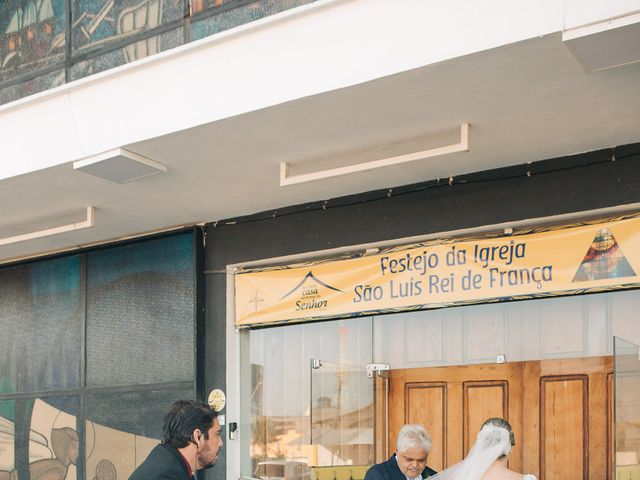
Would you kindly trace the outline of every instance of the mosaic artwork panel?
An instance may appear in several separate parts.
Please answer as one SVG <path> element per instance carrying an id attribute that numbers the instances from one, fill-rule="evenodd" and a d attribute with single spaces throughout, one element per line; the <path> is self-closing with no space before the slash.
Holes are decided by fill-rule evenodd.
<path id="1" fill-rule="evenodd" d="M 195 398 L 195 392 L 191 389 L 121 393 L 110 393 L 87 396 L 87 420 L 85 424 L 86 438 L 86 463 L 87 478 L 96 478 L 102 480 L 127 479 L 133 471 L 146 457 L 153 447 L 159 443 L 164 416 L 174 401 L 183 398 L 190 399 Z"/>
<path id="2" fill-rule="evenodd" d="M 124 47 L 86 60 L 73 65 L 70 71 L 70 79 L 74 80 L 114 68 L 150 55 L 176 47 L 183 44 L 183 35 L 184 28 L 180 28 L 133 43 Z"/>
<path id="3" fill-rule="evenodd" d="M 244 24 L 278 13 L 282 11 L 313 2 L 315 0 L 260 0 L 235 8 L 223 11 L 201 20 L 194 21 L 191 26 L 191 40 L 197 40 L 235 27 Z M 210 9 L 214 12 L 214 7 L 218 7 L 234 2 L 228 1 L 226 2 L 218 0 L 193 0 L 193 15 Z"/>
<path id="4" fill-rule="evenodd" d="M 0 363 L 3 367 L 0 374 L 0 388 L 3 394 L 79 387 L 79 364 L 81 341 L 80 315 L 80 261 L 78 256 L 38 262 L 0 270 L 0 331 L 5 332 L 0 338 Z"/>
<path id="5" fill-rule="evenodd" d="M 54 64 L 63 62 L 65 50 L 65 0 L 3 0 L 0 4 L 0 83 L 23 75 L 41 70 Z"/>
<path id="6" fill-rule="evenodd" d="M 315 0 L 262 0 L 244 4 L 237 0 L 5 0 L 0 3 L 0 105 L 56 87 L 64 83 L 104 71 L 182 45 L 187 41 L 197 40 L 298 6 L 310 3 Z M 172 29 L 161 33 L 156 31 L 165 27 Z M 67 42 L 69 36 L 71 45 L 69 58 Z M 150 38 L 139 39 L 149 33 Z"/>
<path id="7" fill-rule="evenodd" d="M 15 400 L 0 401 L 0 479 L 5 480 L 10 479 L 11 473 L 15 468 L 15 404 Z"/>
<path id="8" fill-rule="evenodd" d="M 31 480 L 76 480 L 77 476 L 76 466 L 79 452 L 79 437 L 77 429 L 77 417 L 79 410 L 79 401 L 77 397 L 52 397 L 41 399 L 25 399 L 13 401 L 0 402 L 0 480 L 13 480 L 27 477 L 27 470 Z M 11 409 L 6 406 L 10 403 Z"/>
<path id="9" fill-rule="evenodd" d="M 43 75 L 27 81 L 22 82 L 2 88 L 0 88 L 0 105 L 59 86 L 65 83 L 65 74 L 64 70 L 59 70 L 48 74 Z"/>
<path id="10" fill-rule="evenodd" d="M 195 314 L 195 277 L 193 235 L 189 233 L 90 253 L 87 259 L 87 384 L 93 386 L 109 386 L 190 381 L 194 380 Z"/>
<path id="11" fill-rule="evenodd" d="M 124 41 L 143 32 L 150 31 L 171 22 L 180 21 L 186 14 L 185 0 L 74 0 L 72 4 L 72 49 L 74 55 L 103 48 L 111 42 L 118 41 Z"/>

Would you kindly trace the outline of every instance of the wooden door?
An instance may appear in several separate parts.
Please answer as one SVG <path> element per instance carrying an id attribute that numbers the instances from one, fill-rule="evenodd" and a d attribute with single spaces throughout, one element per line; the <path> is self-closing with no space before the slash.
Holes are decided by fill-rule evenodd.
<path id="1" fill-rule="evenodd" d="M 394 450 L 398 430 L 404 423 L 421 423 L 430 431 L 433 441 L 433 447 L 428 464 L 438 471 L 461 460 L 475 440 L 475 436 L 484 420 L 491 417 L 502 417 L 508 419 L 514 430 L 516 445 L 509 459 L 509 467 L 515 470 L 535 474 L 540 480 L 557 479 L 612 479 L 612 441 L 611 437 L 613 418 L 612 357 L 592 357 L 586 358 L 427 368 L 391 370 L 389 380 L 389 449 Z"/>
<path id="2" fill-rule="evenodd" d="M 511 419 L 516 436 L 521 430 L 522 405 L 522 363 L 510 363 L 396 370 L 390 372 L 389 415 L 389 448 L 393 450 L 399 429 L 404 423 L 419 423 L 425 425 L 433 438 L 433 446 L 428 465 L 438 471 L 461 460 L 475 440 L 475 435 L 486 418 L 498 416 Z M 513 469 L 521 466 L 520 454 L 515 453 L 510 460 Z"/>
<path id="3" fill-rule="evenodd" d="M 560 479 L 611 480 L 613 476 L 613 439 L 611 435 L 613 422 L 613 359 L 609 356 L 526 362 L 524 382 L 526 389 L 524 400 L 524 410 L 527 414 L 524 420 L 523 442 L 524 449 L 523 464 L 525 471 L 537 472 L 540 480 Z"/>

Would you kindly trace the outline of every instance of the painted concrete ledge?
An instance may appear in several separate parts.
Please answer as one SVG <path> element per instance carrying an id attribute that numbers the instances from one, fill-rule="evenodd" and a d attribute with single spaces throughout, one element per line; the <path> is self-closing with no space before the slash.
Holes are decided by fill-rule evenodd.
<path id="1" fill-rule="evenodd" d="M 429 2 L 421 0 L 320 0 L 172 50 L 37 94 L 0 107 L 0 180 L 70 162 L 111 149 L 309 96 L 347 87 L 408 70 L 563 30 L 569 18 L 576 22 L 617 13 L 603 8 L 597 0 L 558 2 L 554 0 L 512 2 L 508 0 Z M 632 10 L 639 1 L 626 0 L 615 8 Z M 568 14 L 568 10 L 581 12 L 579 16 Z"/>

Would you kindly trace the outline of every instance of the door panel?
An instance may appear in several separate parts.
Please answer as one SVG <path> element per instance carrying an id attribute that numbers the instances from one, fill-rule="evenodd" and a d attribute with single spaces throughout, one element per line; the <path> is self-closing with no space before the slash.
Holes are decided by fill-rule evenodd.
<path id="1" fill-rule="evenodd" d="M 472 444 L 476 434 L 486 415 L 495 416 L 507 415 L 510 411 L 512 419 L 520 415 L 521 406 L 510 402 L 509 389 L 521 392 L 521 364 L 493 364 L 399 370 L 390 372 L 390 394 L 389 398 L 390 412 L 390 428 L 389 445 L 395 446 L 398 431 L 404 423 L 421 423 L 427 428 L 433 438 L 433 446 L 428 465 L 439 471 L 461 460 L 468 449 L 464 443 Z M 512 466 L 522 464 L 517 453 L 510 461 Z"/>
<path id="2" fill-rule="evenodd" d="M 441 469 L 445 462 L 447 399 L 446 383 L 432 383 L 423 382 L 405 384 L 406 414 L 404 423 L 418 423 L 424 425 L 432 436 L 433 446 L 430 456 L 429 463 L 436 470 Z"/>
<path id="3" fill-rule="evenodd" d="M 485 381 L 481 382 L 464 382 L 463 387 L 463 411 L 465 416 L 463 422 L 464 426 L 463 431 L 463 451 L 467 453 L 475 441 L 476 435 L 479 430 L 486 419 L 496 417 L 509 418 L 507 401 L 508 397 L 508 385 L 507 381 Z"/>
<path id="4" fill-rule="evenodd" d="M 310 363 L 310 403 L 309 407 L 311 430 L 310 442 L 314 456 L 314 463 L 320 467 L 349 464 L 350 465 L 368 465 L 373 463 L 375 450 L 373 425 L 374 417 L 374 384 L 368 376 L 364 368 L 335 363 L 319 359 L 312 359 Z"/>
<path id="5" fill-rule="evenodd" d="M 613 421 L 610 416 L 614 413 L 607 408 L 607 404 L 613 402 L 613 391 L 606 388 L 607 378 L 613 371 L 613 357 L 609 356 L 540 361 L 540 370 L 539 375 L 535 380 L 542 384 L 542 379 L 563 376 L 582 379 L 584 389 L 583 408 L 585 425 L 582 430 L 583 434 L 582 440 L 577 435 L 566 439 L 571 444 L 557 447 L 577 451 L 581 448 L 585 455 L 581 463 L 576 459 L 576 465 L 572 468 L 571 478 L 588 478 L 592 480 L 612 480 L 612 471 L 607 468 L 607 459 L 610 444 L 605 446 L 607 435 L 607 424 Z M 536 465 L 540 470 L 539 480 L 560 479 L 564 478 L 542 473 L 541 454 L 536 460 Z M 535 431 L 538 436 L 536 445 L 542 449 L 540 432 Z M 564 453 L 557 451 L 553 453 L 547 452 L 545 456 L 553 455 L 560 456 Z M 540 404 L 543 397 L 540 392 Z M 578 397 L 571 397 L 576 401 Z M 577 425 L 573 428 L 579 429 Z"/>
<path id="6" fill-rule="evenodd" d="M 587 376 L 581 375 L 560 377 L 546 377 L 541 379 L 541 416 L 540 439 L 541 452 L 540 461 L 540 478 L 560 478 L 588 479 L 588 429 Z"/>
<path id="7" fill-rule="evenodd" d="M 440 470 L 461 460 L 475 440 L 475 436 L 485 419 L 497 416 L 508 419 L 514 430 L 516 445 L 509 459 L 509 467 L 515 470 L 534 474 L 541 480 L 559 480 L 587 478 L 602 480 L 611 480 L 613 416 L 612 357 L 590 357 L 578 359 L 569 359 L 397 370 L 391 370 L 389 378 L 389 449 L 394 450 L 398 430 L 405 423 L 422 423 L 432 435 L 433 448 L 429 463 L 432 468 Z"/>

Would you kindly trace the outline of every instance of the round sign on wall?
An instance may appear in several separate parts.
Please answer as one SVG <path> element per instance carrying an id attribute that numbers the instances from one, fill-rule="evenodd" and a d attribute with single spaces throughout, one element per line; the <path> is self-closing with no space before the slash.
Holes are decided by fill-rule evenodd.
<path id="1" fill-rule="evenodd" d="M 224 392 L 220 389 L 215 389 L 210 392 L 208 399 L 208 403 L 213 410 L 217 412 L 221 412 L 224 408 L 226 404 L 226 397 Z"/>

